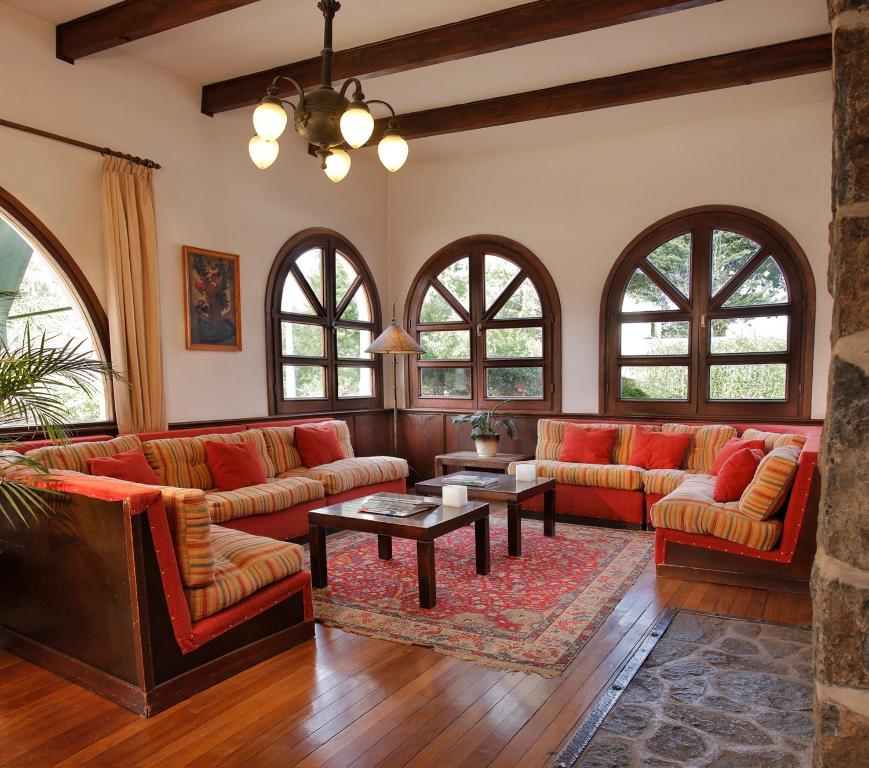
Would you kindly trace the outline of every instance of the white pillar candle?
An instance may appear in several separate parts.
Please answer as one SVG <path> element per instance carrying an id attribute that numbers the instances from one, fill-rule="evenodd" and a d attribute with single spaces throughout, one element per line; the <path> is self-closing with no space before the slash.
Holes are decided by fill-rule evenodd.
<path id="1" fill-rule="evenodd" d="M 534 482 L 536 479 L 536 466 L 533 464 L 520 464 L 516 466 L 516 479 L 520 482 Z"/>
<path id="2" fill-rule="evenodd" d="M 465 505 L 468 501 L 467 487 L 462 485 L 444 485 L 442 496 L 444 506 L 453 507 L 460 507 Z"/>

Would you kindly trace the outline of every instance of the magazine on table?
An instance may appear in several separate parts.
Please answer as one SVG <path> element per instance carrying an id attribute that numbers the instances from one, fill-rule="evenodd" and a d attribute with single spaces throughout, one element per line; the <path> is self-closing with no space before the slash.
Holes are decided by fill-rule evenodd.
<path id="1" fill-rule="evenodd" d="M 436 503 L 428 502 L 395 494 L 377 493 L 362 499 L 358 511 L 374 514 L 397 517 L 407 517 L 436 509 L 440 505 Z"/>
<path id="2" fill-rule="evenodd" d="M 463 485 L 468 487 L 481 488 L 486 488 L 494 486 L 498 484 L 499 478 L 486 478 L 474 475 L 467 475 L 457 474 L 451 475 L 448 479 L 448 483 L 452 485 Z"/>

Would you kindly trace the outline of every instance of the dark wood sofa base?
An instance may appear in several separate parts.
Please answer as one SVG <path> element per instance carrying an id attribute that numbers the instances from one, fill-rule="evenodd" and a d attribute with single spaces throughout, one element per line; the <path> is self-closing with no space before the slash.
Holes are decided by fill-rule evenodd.
<path id="1" fill-rule="evenodd" d="M 0 648 L 40 666 L 141 716 L 150 717 L 236 674 L 314 637 L 315 621 L 305 621 L 245 646 L 188 671 L 149 690 L 144 690 L 106 672 L 6 628 L 0 626 Z"/>
<path id="2" fill-rule="evenodd" d="M 712 583 L 782 592 L 805 594 L 809 593 L 809 582 L 795 580 L 784 577 L 768 575 L 763 576 L 750 573 L 664 564 L 657 564 L 656 569 L 656 577 L 678 579 L 686 581 Z"/>
<path id="3" fill-rule="evenodd" d="M 631 530 L 645 530 L 644 524 L 634 523 L 617 520 L 571 514 L 556 513 L 555 517 L 556 523 L 564 523 L 597 527 L 604 527 Z M 522 508 L 522 518 L 538 520 L 543 521 L 543 513 L 527 510 Z"/>

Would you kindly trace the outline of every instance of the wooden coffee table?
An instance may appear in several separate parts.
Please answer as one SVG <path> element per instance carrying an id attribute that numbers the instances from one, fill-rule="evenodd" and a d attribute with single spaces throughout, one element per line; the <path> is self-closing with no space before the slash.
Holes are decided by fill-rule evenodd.
<path id="1" fill-rule="evenodd" d="M 364 499 L 358 499 L 310 511 L 308 515 L 310 538 L 310 557 L 313 588 L 327 587 L 326 529 L 354 530 L 378 535 L 378 555 L 383 561 L 392 559 L 392 537 L 415 540 L 417 544 L 419 596 L 421 608 L 433 608 L 436 604 L 436 590 L 434 544 L 437 538 L 473 523 L 475 527 L 475 549 L 476 573 L 486 576 L 490 571 L 489 505 L 483 502 L 471 501 L 463 507 L 451 507 L 439 506 L 431 511 L 407 517 L 393 517 L 368 513 L 358 510 Z M 413 495 L 412 499 L 440 504 L 440 498 L 420 498 Z"/>
<path id="2" fill-rule="evenodd" d="M 481 457 L 474 451 L 459 451 L 435 456 L 435 477 L 443 476 L 445 465 L 461 469 L 472 468 L 494 469 L 505 473 L 510 463 L 535 458 L 530 454 L 521 454 L 499 453 L 489 457 Z"/>
<path id="3" fill-rule="evenodd" d="M 415 487 L 416 493 L 438 496 L 442 495 L 442 486 L 451 484 L 451 478 L 458 474 L 498 480 L 498 484 L 484 488 L 468 487 L 468 498 L 473 500 L 506 502 L 508 517 L 508 555 L 513 556 L 521 556 L 521 503 L 540 494 L 544 494 L 544 536 L 555 536 L 555 479 L 539 477 L 534 482 L 519 482 L 513 475 L 468 471 L 464 471 L 416 483 Z"/>

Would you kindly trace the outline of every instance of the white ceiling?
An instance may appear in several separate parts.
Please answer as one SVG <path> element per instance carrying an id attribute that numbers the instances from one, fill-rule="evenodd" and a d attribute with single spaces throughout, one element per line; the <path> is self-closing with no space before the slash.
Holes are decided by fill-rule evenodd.
<path id="1" fill-rule="evenodd" d="M 623 25 L 372 79 L 365 84 L 366 97 L 389 100 L 399 113 L 487 98 L 743 49 L 828 32 L 826 0 L 725 0 L 711 5 Z M 97 54 L 94 58 L 133 55 L 201 85 L 318 55 L 322 41 L 322 19 L 314 0 L 261 0 L 247 6 Z M 334 45 L 337 51 L 516 5 L 520 0 L 345 0 L 335 20 Z M 737 111 L 767 109 L 773 102 L 804 103 L 830 97 L 828 76 L 801 77 L 779 88 L 739 88 L 722 103 L 731 103 Z M 4 0 L 8 4 L 57 24 L 109 4 L 111 0 Z M 619 115 L 628 116 L 622 129 L 633 129 L 631 110 L 618 109 L 612 118 L 584 115 L 546 121 L 558 125 L 610 126 Z M 681 99 L 679 108 L 672 111 L 674 121 L 703 117 L 704 94 Z M 474 133 L 510 136 L 510 142 L 535 134 L 527 124 Z M 457 140 L 454 136 L 425 140 L 426 147 L 444 149 Z M 660 105 L 649 112 L 651 124 L 667 118 L 667 109 Z"/>

